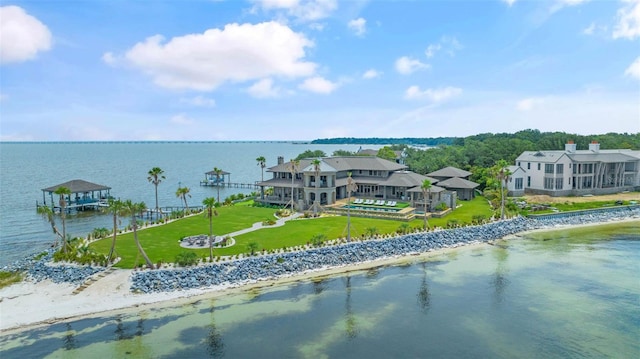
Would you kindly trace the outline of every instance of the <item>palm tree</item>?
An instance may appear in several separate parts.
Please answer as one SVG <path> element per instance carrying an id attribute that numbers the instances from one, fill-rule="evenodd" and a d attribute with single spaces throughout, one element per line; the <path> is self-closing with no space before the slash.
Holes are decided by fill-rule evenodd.
<path id="1" fill-rule="evenodd" d="M 426 232 L 428 224 L 427 217 L 427 203 L 429 199 L 430 201 L 430 192 L 432 185 L 430 179 L 426 179 L 422 182 L 421 189 L 423 193 L 424 201 L 424 229 Z"/>
<path id="2" fill-rule="evenodd" d="M 41 215 L 47 219 L 50 224 L 52 228 L 53 233 L 60 237 L 61 238 L 63 238 L 63 236 L 59 231 L 55 223 L 55 218 L 54 213 L 52 208 L 45 205 L 41 206 L 37 206 L 37 213 Z M 57 244 L 57 239 L 56 242 Z"/>
<path id="3" fill-rule="evenodd" d="M 508 162 L 505 160 L 499 160 L 494 167 L 493 171 L 496 178 L 500 184 L 501 208 L 501 220 L 504 220 L 505 214 L 505 189 L 507 186 L 507 182 L 512 174 L 508 167 Z"/>
<path id="4" fill-rule="evenodd" d="M 261 168 L 261 182 L 264 182 L 264 169 L 266 166 L 266 159 L 264 156 L 260 156 L 256 158 L 256 160 L 258 164 Z M 264 186 L 261 186 L 261 198 L 264 199 Z"/>
<path id="5" fill-rule="evenodd" d="M 348 193 L 347 220 L 347 241 L 349 242 L 351 241 L 350 224 L 350 219 L 351 193 L 357 191 L 357 186 L 356 184 L 351 177 L 352 173 L 348 171 L 348 175 L 346 188 Z"/>
<path id="6" fill-rule="evenodd" d="M 220 177 L 223 172 L 222 170 L 216 167 L 214 167 L 213 171 L 215 174 L 216 178 L 217 196 L 217 202 L 220 202 Z"/>
<path id="7" fill-rule="evenodd" d="M 62 240 L 63 252 L 66 253 L 67 251 L 66 218 L 66 209 L 67 203 L 65 197 L 71 194 L 71 189 L 62 186 L 57 188 L 54 192 L 55 194 L 59 195 L 59 199 L 60 211 L 62 223 Z"/>
<path id="8" fill-rule="evenodd" d="M 189 212 L 189 208 L 187 202 L 187 196 L 191 198 L 190 191 L 191 190 L 187 187 L 178 187 L 177 191 L 176 192 L 176 196 L 179 198 L 181 198 L 185 205 L 187 214 Z"/>
<path id="9" fill-rule="evenodd" d="M 147 208 L 145 202 L 135 203 L 130 200 L 126 200 L 123 204 L 122 215 L 131 215 L 131 221 L 134 237 L 135 242 L 139 252 L 143 257 L 145 261 L 148 268 L 153 269 L 154 265 L 153 264 L 140 244 L 137 233 L 137 222 L 136 215 L 146 210 Z"/>
<path id="10" fill-rule="evenodd" d="M 294 182 L 296 174 L 300 164 L 300 160 L 296 159 L 291 159 L 289 165 L 289 169 L 292 176 L 291 195 L 291 211 L 293 214 L 294 210 Z"/>
<path id="11" fill-rule="evenodd" d="M 112 214 L 113 218 L 113 232 L 112 243 L 107 259 L 110 263 L 113 255 L 115 251 L 117 231 L 118 229 L 118 216 L 124 215 L 124 202 L 118 199 L 109 198 L 107 203 L 108 205 L 105 209 L 106 212 Z"/>
<path id="12" fill-rule="evenodd" d="M 165 179 L 164 172 L 161 168 L 157 167 L 153 167 L 152 169 L 148 171 L 148 181 L 155 185 L 155 207 L 156 211 L 159 215 L 160 212 L 159 210 L 158 199 L 158 185 Z"/>
<path id="13" fill-rule="evenodd" d="M 212 221 L 213 217 L 218 215 L 216 211 L 215 212 L 216 200 L 212 197 L 208 197 L 203 200 L 202 203 L 205 207 L 207 211 L 206 215 L 209 219 L 209 237 L 210 261 L 213 261 L 213 242 Z"/>

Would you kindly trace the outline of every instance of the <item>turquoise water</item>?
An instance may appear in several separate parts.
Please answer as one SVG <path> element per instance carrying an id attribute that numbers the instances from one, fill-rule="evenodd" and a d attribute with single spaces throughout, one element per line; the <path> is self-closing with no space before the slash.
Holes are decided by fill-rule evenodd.
<path id="1" fill-rule="evenodd" d="M 436 255 L 425 262 L 416 262 L 261 289 L 256 289 L 216 299 L 207 299 L 176 307 L 146 309 L 136 313 L 84 319 L 0 337 L 1 358 L 55 358 L 331 358 L 603 358 L 640 358 L 640 234 L 590 238 L 568 237 L 564 234 L 542 239 L 520 239 L 500 242 L 494 246 L 467 247 Z"/>
<path id="2" fill-rule="evenodd" d="M 216 167 L 231 173 L 230 180 L 235 183 L 254 183 L 262 179 L 261 169 L 255 159 L 264 155 L 268 167 L 277 165 L 277 156 L 283 156 L 286 161 L 307 150 L 322 150 L 328 155 L 339 149 L 355 151 L 361 146 L 353 145 L 316 145 L 279 142 L 191 142 L 141 143 L 14 143 L 0 142 L 0 266 L 5 265 L 30 253 L 36 253 L 47 248 L 55 239 L 49 224 L 36 213 L 36 201 L 43 202 L 42 189 L 74 179 L 81 179 L 111 187 L 111 195 L 137 202 L 144 201 L 150 208 L 155 205 L 154 187 L 147 179 L 147 172 L 154 167 L 162 168 L 166 177 L 158 187 L 159 206 L 182 206 L 183 202 L 174 194 L 180 185 L 191 188 L 188 204 L 200 205 L 205 197 L 217 197 L 218 187 L 200 187 L 206 172 Z M 91 211 L 67 216 L 67 232 L 72 236 L 85 236 L 95 228 L 112 228 L 112 217 Z M 244 188 L 224 188 L 219 190 L 221 200 L 235 193 L 249 193 L 256 190 Z M 270 173 L 264 172 L 265 179 L 269 178 Z M 365 148 L 380 148 L 372 145 Z M 123 221 L 122 228 L 129 222 Z"/>

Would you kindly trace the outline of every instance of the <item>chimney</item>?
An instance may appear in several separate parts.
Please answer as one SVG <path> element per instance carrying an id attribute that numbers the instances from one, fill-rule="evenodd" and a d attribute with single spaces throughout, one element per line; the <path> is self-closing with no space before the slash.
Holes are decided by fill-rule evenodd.
<path id="1" fill-rule="evenodd" d="M 576 150 L 576 144 L 572 141 L 574 140 L 569 140 L 565 145 L 565 151 L 569 153 L 574 153 Z"/>
<path id="2" fill-rule="evenodd" d="M 282 156 L 278 156 L 277 160 L 277 164 L 279 165 L 284 164 L 284 157 Z"/>
<path id="3" fill-rule="evenodd" d="M 600 144 L 596 141 L 592 141 L 589 145 L 589 150 L 593 152 L 598 153 L 600 148 Z"/>

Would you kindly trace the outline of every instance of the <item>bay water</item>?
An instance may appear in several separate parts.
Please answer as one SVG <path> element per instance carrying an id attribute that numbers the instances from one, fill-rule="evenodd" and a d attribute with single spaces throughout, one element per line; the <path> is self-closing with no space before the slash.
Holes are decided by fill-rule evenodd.
<path id="1" fill-rule="evenodd" d="M 265 156 L 267 167 L 275 166 L 279 155 L 286 161 L 307 150 L 322 150 L 328 155 L 339 149 L 357 151 L 360 145 L 318 145 L 290 142 L 104 142 L 30 143 L 0 142 L 0 268 L 26 255 L 44 250 L 56 240 L 48 222 L 36 213 L 36 202 L 43 203 L 42 189 L 76 179 L 80 179 L 111 187 L 111 196 L 136 202 L 144 201 L 150 209 L 155 207 L 155 187 L 147 179 L 149 169 L 160 166 L 166 178 L 158 185 L 158 202 L 160 207 L 184 205 L 175 193 L 179 186 L 188 187 L 192 190 L 187 200 L 190 205 L 200 205 L 204 197 L 218 197 L 218 188 L 201 186 L 199 182 L 205 178 L 205 173 L 216 167 L 231 173 L 229 182 L 252 184 L 262 179 L 262 171 L 255 158 Z M 72 236 L 85 237 L 96 228 L 112 228 L 111 216 L 95 211 L 71 213 L 67 218 L 67 233 Z M 257 190 L 250 188 L 226 188 L 220 188 L 220 199 L 239 193 L 248 194 Z M 381 146 L 372 145 L 363 147 L 376 149 Z M 265 179 L 270 178 L 270 173 L 264 172 Z M 122 221 L 121 226 L 125 227 L 129 222 Z M 48 194 L 45 200 L 50 203 Z"/>
<path id="2" fill-rule="evenodd" d="M 640 358 L 640 237 L 637 223 L 620 231 L 556 232 L 498 242 L 494 245 L 470 246 L 436 254 L 425 261 L 407 259 L 405 264 L 377 268 L 265 288 L 256 288 L 224 297 L 212 297 L 179 306 L 162 306 L 109 314 L 57 324 L 0 337 L 0 357 L 6 358 L 382 358 Z"/>

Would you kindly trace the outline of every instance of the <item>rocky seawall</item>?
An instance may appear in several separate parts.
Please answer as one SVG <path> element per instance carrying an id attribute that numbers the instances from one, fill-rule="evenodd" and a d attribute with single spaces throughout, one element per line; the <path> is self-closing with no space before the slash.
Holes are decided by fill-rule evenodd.
<path id="1" fill-rule="evenodd" d="M 578 225 L 634 218 L 640 219 L 640 206 L 618 207 L 610 209 L 535 218 L 518 217 L 513 219 L 475 226 L 471 226 L 410 234 L 386 239 L 360 241 L 302 251 L 264 255 L 194 267 L 173 269 L 150 270 L 137 272 L 132 275 L 131 291 L 149 293 L 209 287 L 214 285 L 241 284 L 251 281 L 278 278 L 303 272 L 331 267 L 337 267 L 392 257 L 407 255 L 475 243 L 487 242 L 525 231 L 569 225 Z M 101 267 L 51 263 L 53 249 L 46 253 L 28 257 L 2 269 L 8 271 L 26 271 L 29 279 L 36 281 L 50 279 L 56 283 L 67 283 L 80 284 L 93 275 L 107 268 Z"/>

